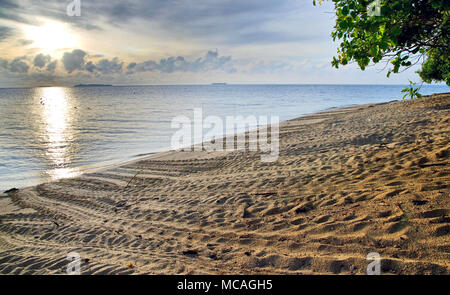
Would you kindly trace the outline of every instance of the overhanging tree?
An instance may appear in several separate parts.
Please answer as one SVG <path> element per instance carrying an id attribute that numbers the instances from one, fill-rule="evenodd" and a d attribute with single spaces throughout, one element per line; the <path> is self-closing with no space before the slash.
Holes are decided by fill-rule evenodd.
<path id="1" fill-rule="evenodd" d="M 449 58 L 450 44 L 450 26 L 449 22 L 450 8 L 450 1 L 446 0 L 379 0 L 375 1 L 361 0 L 333 0 L 336 14 L 336 22 L 332 36 L 334 41 L 340 40 L 337 56 L 333 57 L 332 65 L 337 68 L 350 62 L 356 62 L 363 71 L 371 63 L 376 64 L 382 62 L 386 62 L 386 67 L 390 65 L 387 74 L 388 78 L 391 73 L 399 73 L 421 62 L 422 66 L 418 73 L 423 81 L 429 83 L 433 81 L 445 81 L 450 87 L 450 63 Z M 374 15 L 369 9 L 371 3 L 380 5 L 379 15 Z M 326 0 L 318 0 L 319 4 Z M 312 2 L 316 5 L 316 1 Z"/>

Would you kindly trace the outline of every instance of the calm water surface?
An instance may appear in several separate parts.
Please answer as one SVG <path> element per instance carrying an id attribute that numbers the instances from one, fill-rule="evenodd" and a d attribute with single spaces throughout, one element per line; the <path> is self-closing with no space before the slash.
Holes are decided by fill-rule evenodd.
<path id="1" fill-rule="evenodd" d="M 234 115 L 276 115 L 285 120 L 329 108 L 368 103 L 383 102 L 401 98 L 402 85 L 246 85 L 205 85 L 203 86 L 156 86 L 110 87 L 47 88 L 11 89 L 0 89 L 0 191 L 13 187 L 22 187 L 56 179 L 76 176 L 86 170 L 113 164 L 147 153 L 169 150 L 171 137 L 176 130 L 170 128 L 172 118 L 180 115 L 193 116 L 193 108 L 202 107 L 204 117 L 211 115 L 223 117 Z M 450 91 L 448 86 L 423 86 L 420 93 L 427 94 Z"/>

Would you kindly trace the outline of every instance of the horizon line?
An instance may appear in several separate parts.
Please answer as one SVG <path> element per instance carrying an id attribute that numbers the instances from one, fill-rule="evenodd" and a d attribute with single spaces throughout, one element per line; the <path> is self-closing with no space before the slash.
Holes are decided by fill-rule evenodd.
<path id="1" fill-rule="evenodd" d="M 374 84 L 360 83 L 226 83 L 223 85 L 213 85 L 216 83 L 182 84 L 124 84 L 112 85 L 108 84 L 96 83 L 89 84 L 79 83 L 81 84 L 70 85 L 72 86 L 58 85 L 50 85 L 28 86 L 22 86 L 0 87 L 0 89 L 19 89 L 42 88 L 80 88 L 76 85 L 81 85 L 88 87 L 138 87 L 161 86 L 261 86 L 265 85 L 278 86 L 300 86 L 315 85 L 319 85 L 326 86 L 324 85 L 337 86 L 341 85 L 344 86 L 352 86 L 356 85 L 365 86 L 404 86 L 410 84 L 384 84 L 378 83 Z M 437 83 L 424 83 L 423 86 L 448 86 L 444 83 L 441 84 Z"/>

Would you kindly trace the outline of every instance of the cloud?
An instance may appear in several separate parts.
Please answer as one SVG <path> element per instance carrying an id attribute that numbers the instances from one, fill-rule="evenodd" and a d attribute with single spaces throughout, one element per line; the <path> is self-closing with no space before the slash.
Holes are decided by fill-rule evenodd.
<path id="1" fill-rule="evenodd" d="M 116 57 L 111 60 L 106 59 L 102 59 L 96 63 L 92 61 L 87 62 L 85 66 L 85 70 L 91 73 L 94 73 L 98 75 L 101 74 L 105 75 L 122 73 L 123 63 Z"/>
<path id="2" fill-rule="evenodd" d="M 45 67 L 46 64 L 50 62 L 51 58 L 50 55 L 45 55 L 41 53 L 37 55 L 36 55 L 33 63 L 35 67 L 41 68 Z"/>
<path id="3" fill-rule="evenodd" d="M 89 56 L 84 50 L 76 49 L 71 52 L 65 52 L 63 55 L 62 62 L 66 71 L 69 73 L 71 73 L 76 70 L 82 71 L 86 71 L 90 73 L 98 75 L 103 74 L 101 75 L 115 74 L 122 73 L 123 63 L 116 57 L 111 60 L 104 58 L 96 62 L 92 60 L 86 60 L 100 55 Z"/>
<path id="4" fill-rule="evenodd" d="M 176 72 L 205 72 L 217 70 L 221 70 L 230 73 L 237 71 L 233 67 L 231 61 L 231 56 L 219 56 L 218 52 L 208 51 L 205 56 L 194 60 L 190 61 L 181 56 L 164 58 L 157 62 L 152 60 L 139 63 L 135 62 L 130 62 L 125 68 L 127 74 L 146 72 L 157 72 L 169 74 Z M 123 74 L 124 70 L 124 63 L 117 57 L 110 59 L 104 58 L 97 61 L 88 59 L 93 58 L 81 49 L 77 49 L 70 52 L 64 52 L 62 62 L 66 71 L 71 74 L 74 70 L 83 71 L 97 75 Z M 43 58 L 39 54 L 36 58 Z"/>
<path id="5" fill-rule="evenodd" d="M 21 5 L 16 3 L 20 2 L 21 1 L 5 0 L 0 0 L 0 8 L 1 6 L 0 15 L 0 19 L 6 19 L 4 20 L 14 21 L 27 24 L 31 24 L 32 22 L 23 17 L 22 18 L 22 13 L 26 11 L 26 7 L 21 7 Z"/>
<path id="6" fill-rule="evenodd" d="M 19 58 L 16 58 L 12 61 L 9 64 L 9 68 L 10 72 L 17 73 L 27 73 L 30 67 L 24 60 L 26 58 L 22 57 L 17 57 Z"/>
<path id="7" fill-rule="evenodd" d="M 57 60 L 51 62 L 47 65 L 46 70 L 49 72 L 54 72 L 56 68 L 57 64 Z"/>
<path id="8" fill-rule="evenodd" d="M 146 83 L 149 77 L 154 81 L 162 81 L 158 76 L 163 73 L 165 78 L 178 79 L 194 75 L 207 78 L 216 75 L 236 73 L 231 56 L 222 56 L 216 51 L 208 51 L 200 58 L 186 58 L 182 56 L 165 58 L 158 61 L 132 62 L 126 64 L 117 57 L 112 58 L 96 57 L 81 49 L 64 52 L 61 59 L 55 60 L 49 55 L 42 53 L 19 57 L 9 60 L 0 57 L 0 85 L 5 80 L 9 79 L 18 85 L 47 85 L 51 84 L 62 85 L 72 85 L 82 83 L 113 83 Z M 58 67 L 58 62 L 62 62 L 62 68 Z"/>
<path id="9" fill-rule="evenodd" d="M 84 68 L 86 52 L 83 52 L 85 51 L 78 49 L 76 49 L 71 52 L 65 52 L 63 55 L 62 62 L 64 66 L 64 67 L 68 73 L 71 73 L 76 70 L 81 70 Z"/>
<path id="10" fill-rule="evenodd" d="M 93 73 L 96 71 L 96 67 L 94 63 L 92 61 L 88 61 L 90 62 L 86 63 L 85 68 L 88 72 Z"/>
<path id="11" fill-rule="evenodd" d="M 132 71 L 136 68 L 137 64 L 136 62 L 132 62 L 128 64 L 127 69 L 128 71 Z"/>
<path id="12" fill-rule="evenodd" d="M 84 60 L 90 56 L 84 51 L 79 49 L 77 49 L 70 52 L 65 52 L 63 56 L 62 61 L 64 67 L 69 74 L 76 70 L 82 71 L 86 71 L 97 75 L 101 74 L 105 75 L 112 74 L 122 73 L 122 68 L 124 63 L 122 62 L 116 57 L 111 60 L 105 58 L 100 60 L 97 62 L 90 60 L 86 62 L 86 60 Z"/>
<path id="13" fill-rule="evenodd" d="M 8 60 L 1 58 L 0 59 L 0 70 L 7 70 L 8 66 Z"/>
<path id="14" fill-rule="evenodd" d="M 52 61 L 51 55 L 47 55 L 40 53 L 34 57 L 33 62 L 33 66 L 38 69 L 38 73 L 42 73 L 42 68 L 43 70 L 45 67 L 45 71 L 50 72 L 54 72 L 56 69 L 57 64 L 57 60 Z"/>
<path id="15" fill-rule="evenodd" d="M 32 0 L 0 0 L 0 19 L 10 20 L 21 23 L 31 25 L 40 25 L 35 16 L 38 15 L 41 17 L 48 18 L 72 24 L 75 27 L 87 30 L 94 30 L 101 29 L 100 27 L 81 17 L 71 17 L 67 16 L 66 11 L 67 5 L 71 2 L 67 1 Z M 82 3 L 83 7 L 88 6 L 86 2 Z M 96 16 L 92 15 L 88 18 L 91 20 Z"/>
<path id="16" fill-rule="evenodd" d="M 111 60 L 105 59 L 100 60 L 95 66 L 96 70 L 103 74 L 109 74 L 120 73 L 122 72 L 123 62 L 120 62 L 118 58 L 116 57 Z"/>
<path id="17" fill-rule="evenodd" d="M 12 35 L 13 31 L 13 29 L 9 27 L 4 26 L 0 26 L 0 42 L 8 38 Z"/>
<path id="18" fill-rule="evenodd" d="M 313 7 L 311 0 L 222 0 L 218 1 L 204 0 L 189 1 L 169 0 L 114 0 L 82 1 L 81 17 L 68 17 L 65 10 L 70 1 L 29 0 L 0 0 L 0 19 L 6 19 L 28 24 L 36 23 L 36 15 L 70 24 L 74 28 L 86 30 L 101 30 L 111 25 L 127 30 L 135 32 L 137 23 L 144 25 L 151 25 L 151 31 L 155 31 L 160 37 L 172 39 L 201 39 L 216 43 L 240 44 L 259 43 L 294 42 L 315 36 L 310 29 L 300 26 L 305 24 L 299 21 L 302 17 L 295 15 L 296 12 L 309 13 L 313 10 L 316 15 L 319 8 Z M 290 21 L 285 18 L 289 15 L 293 16 Z M 314 32 L 318 33 L 316 25 Z"/>
<path id="19" fill-rule="evenodd" d="M 306 39 L 317 38 L 318 31 L 325 26 L 317 26 L 311 27 L 311 20 L 305 21 L 306 16 L 317 17 L 320 13 L 318 8 L 313 6 L 312 0 L 280 0 L 276 1 L 270 0 L 222 0 L 218 1 L 204 0 L 189 1 L 169 0 L 111 0 L 106 2 L 99 1 L 90 4 L 86 10 L 90 13 L 100 15 L 109 23 L 120 27 L 136 28 L 136 23 L 148 23 L 151 27 L 150 31 L 157 30 L 164 38 L 185 39 L 214 42 L 216 44 L 272 44 L 282 42 L 298 42 Z M 323 37 L 329 38 L 329 27 Z"/>
<path id="20" fill-rule="evenodd" d="M 33 43 L 35 42 L 32 40 L 21 39 L 19 40 L 18 41 L 18 45 L 21 46 L 27 46 L 32 44 Z"/>
<path id="21" fill-rule="evenodd" d="M 127 65 L 127 69 L 129 74 L 138 72 L 157 71 L 164 73 L 183 72 L 204 72 L 216 70 L 222 70 L 228 72 L 232 72 L 236 71 L 231 64 L 231 56 L 219 56 L 218 52 L 208 51 L 205 57 L 190 61 L 181 56 L 162 59 L 158 62 L 151 60 L 140 63 L 133 62 Z"/>

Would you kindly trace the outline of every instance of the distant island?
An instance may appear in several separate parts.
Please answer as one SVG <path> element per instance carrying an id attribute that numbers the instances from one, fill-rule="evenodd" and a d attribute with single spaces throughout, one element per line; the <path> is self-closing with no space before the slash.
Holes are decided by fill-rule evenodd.
<path id="1" fill-rule="evenodd" d="M 219 85 L 223 85 L 221 86 L 226 85 L 227 85 L 227 83 L 213 83 L 210 85 L 218 86 Z"/>
<path id="2" fill-rule="evenodd" d="M 75 87 L 110 87 L 114 85 L 109 84 L 79 84 L 74 86 Z"/>

